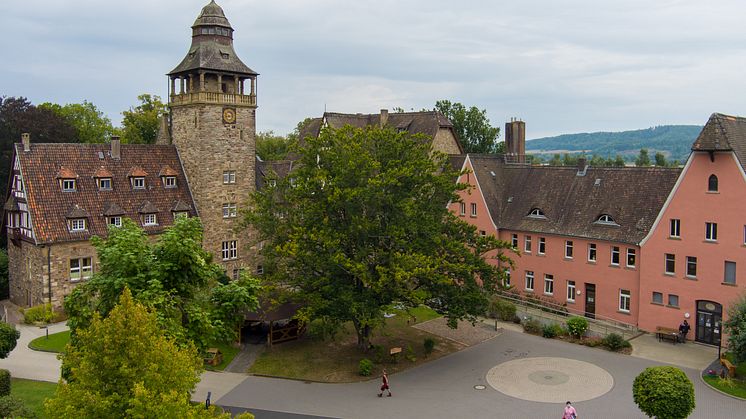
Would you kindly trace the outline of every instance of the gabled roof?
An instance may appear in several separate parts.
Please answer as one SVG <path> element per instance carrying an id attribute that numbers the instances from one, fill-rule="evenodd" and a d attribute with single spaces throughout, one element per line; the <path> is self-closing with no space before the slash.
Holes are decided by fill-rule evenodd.
<path id="1" fill-rule="evenodd" d="M 584 176 L 578 176 L 578 169 L 573 167 L 533 166 L 505 164 L 500 156 L 469 155 L 473 167 L 494 222 L 500 228 L 512 230 L 561 235 L 634 244 L 639 243 L 649 231 L 681 172 L 679 168 L 636 167 L 612 168 L 588 167 Z M 618 226 L 604 224 L 596 222 L 603 213 L 613 217 Z M 546 219 L 528 216 L 532 210 L 539 208 L 545 215 Z"/>
<path id="2" fill-rule="evenodd" d="M 84 144 L 62 143 L 54 144 L 32 143 L 30 151 L 24 153 L 22 144 L 15 144 L 14 153 L 18 158 L 26 189 L 26 198 L 37 243 L 44 243 L 85 240 L 92 235 L 107 236 L 107 216 L 125 216 L 139 221 L 139 211 L 143 203 L 147 201 L 156 208 L 169 208 L 177 199 L 188 203 L 194 208 L 193 202 L 175 145 L 121 144 L 121 158 L 115 161 L 109 155 L 110 144 Z M 69 168 L 79 175 L 75 192 L 63 192 L 55 176 L 60 167 Z M 183 185 L 176 188 L 165 188 L 156 175 L 164 165 L 177 168 L 177 185 Z M 68 232 L 67 217 L 82 215 L 81 211 L 85 212 L 88 221 L 86 234 Z M 147 188 L 133 191 L 129 177 L 134 166 L 145 174 Z M 111 173 L 112 190 L 100 191 L 93 175 L 103 170 Z M 172 216 L 163 214 L 159 218 L 159 225 L 143 227 L 147 233 L 158 233 L 172 224 Z M 190 209 L 190 215 L 196 216 L 196 212 Z M 105 159 L 100 159 L 99 154 L 104 155 Z"/>
<path id="3" fill-rule="evenodd" d="M 128 177 L 146 177 L 148 176 L 148 172 L 143 169 L 142 167 L 138 166 L 133 166 L 135 167 L 131 168 L 128 174 Z"/>
<path id="4" fill-rule="evenodd" d="M 161 169 L 159 173 L 159 177 L 170 176 L 177 176 L 178 172 L 169 166 L 166 166 Z"/>
<path id="5" fill-rule="evenodd" d="M 272 175 L 278 179 L 283 179 L 293 170 L 295 163 L 293 160 L 262 161 L 261 161 L 257 159 L 256 164 L 256 174 L 255 178 L 256 182 L 256 188 L 260 189 L 264 187 L 266 178 L 271 175 Z"/>
<path id="6" fill-rule="evenodd" d="M 61 166 L 57 172 L 56 177 L 56 178 L 61 179 L 77 179 L 78 177 L 77 173 L 73 170 L 69 168 L 62 166 Z"/>
<path id="7" fill-rule="evenodd" d="M 70 219 L 85 218 L 89 218 L 90 214 L 86 211 L 76 204 L 71 207 L 70 211 L 67 212 L 66 218 Z"/>
<path id="8" fill-rule="evenodd" d="M 111 172 L 103 166 L 101 166 L 94 172 L 93 177 L 96 178 L 110 178 L 113 176 Z"/>
<path id="9" fill-rule="evenodd" d="M 737 157 L 742 166 L 746 169 L 746 118 L 726 115 L 718 113 L 714 113 L 710 117 L 692 146 L 692 151 L 707 151 L 711 152 L 728 151 L 733 151 Z"/>
<path id="10" fill-rule="evenodd" d="M 152 203 L 149 201 L 144 201 L 140 206 L 138 210 L 139 214 L 148 214 L 155 213 L 159 212 L 158 208 Z"/>
<path id="11" fill-rule="evenodd" d="M 187 203 L 183 201 L 179 200 L 177 200 L 171 208 L 172 213 L 173 212 L 184 212 L 191 211 L 192 207 Z"/>

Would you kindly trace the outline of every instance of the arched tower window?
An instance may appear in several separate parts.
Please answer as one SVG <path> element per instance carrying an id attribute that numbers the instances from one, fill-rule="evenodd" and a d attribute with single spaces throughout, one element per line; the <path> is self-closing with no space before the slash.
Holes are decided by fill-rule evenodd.
<path id="1" fill-rule="evenodd" d="M 708 183 L 708 192 L 717 192 L 718 190 L 718 179 L 716 175 L 713 174 L 709 176 Z"/>

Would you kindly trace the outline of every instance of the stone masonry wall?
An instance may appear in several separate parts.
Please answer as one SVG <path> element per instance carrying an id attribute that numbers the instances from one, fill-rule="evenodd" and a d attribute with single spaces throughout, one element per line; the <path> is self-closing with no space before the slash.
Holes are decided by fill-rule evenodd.
<path id="1" fill-rule="evenodd" d="M 204 238 L 203 247 L 213 255 L 215 261 L 222 264 L 230 277 L 235 269 L 245 268 L 254 270 L 249 233 L 245 231 L 239 233 L 240 213 L 246 207 L 249 195 L 255 188 L 255 107 L 236 107 L 236 124 L 224 124 L 222 118 L 223 104 L 190 104 L 171 107 L 172 127 L 172 141 L 177 147 L 204 229 Z M 222 261 L 222 241 L 238 240 L 238 259 Z M 222 204 L 236 202 L 239 214 L 237 218 L 223 218 Z M 223 184 L 223 171 L 236 171 L 236 180 L 234 184 Z"/>
<path id="2" fill-rule="evenodd" d="M 446 128 L 440 128 L 437 133 L 433 139 L 433 150 L 439 151 L 448 154 L 461 154 L 461 151 L 459 150 L 457 141 L 451 130 Z"/>

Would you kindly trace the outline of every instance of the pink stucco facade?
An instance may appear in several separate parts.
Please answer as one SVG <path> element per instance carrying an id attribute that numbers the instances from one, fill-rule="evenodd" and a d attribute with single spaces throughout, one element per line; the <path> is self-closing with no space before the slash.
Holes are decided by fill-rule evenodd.
<path id="1" fill-rule="evenodd" d="M 692 330 L 688 338 L 714 344 L 721 332 L 717 316 L 710 315 L 721 310 L 723 321 L 727 316 L 727 309 L 746 289 L 744 275 L 746 271 L 746 218 L 743 213 L 746 206 L 746 183 L 743 170 L 732 152 L 717 152 L 711 155 L 706 152 L 693 152 L 689 161 L 651 233 L 642 243 L 639 327 L 645 330 L 655 330 L 656 326 L 677 327 L 688 315 Z M 717 191 L 709 191 L 711 175 L 717 176 Z M 726 278 L 726 262 L 732 263 L 735 273 Z M 716 224 L 716 237 L 712 238 L 713 228 L 709 226 L 709 238 L 707 223 Z"/>

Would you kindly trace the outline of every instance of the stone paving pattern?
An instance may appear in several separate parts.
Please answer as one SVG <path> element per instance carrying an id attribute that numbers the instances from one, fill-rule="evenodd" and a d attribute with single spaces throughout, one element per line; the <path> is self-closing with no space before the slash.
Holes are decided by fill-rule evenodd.
<path id="1" fill-rule="evenodd" d="M 490 326 L 480 321 L 473 325 L 467 321 L 459 321 L 456 329 L 448 327 L 447 322 L 445 318 L 441 317 L 424 322 L 416 324 L 413 327 L 451 340 L 466 346 L 472 346 L 493 338 L 501 333 L 499 326 L 496 330 L 494 325 Z"/>

